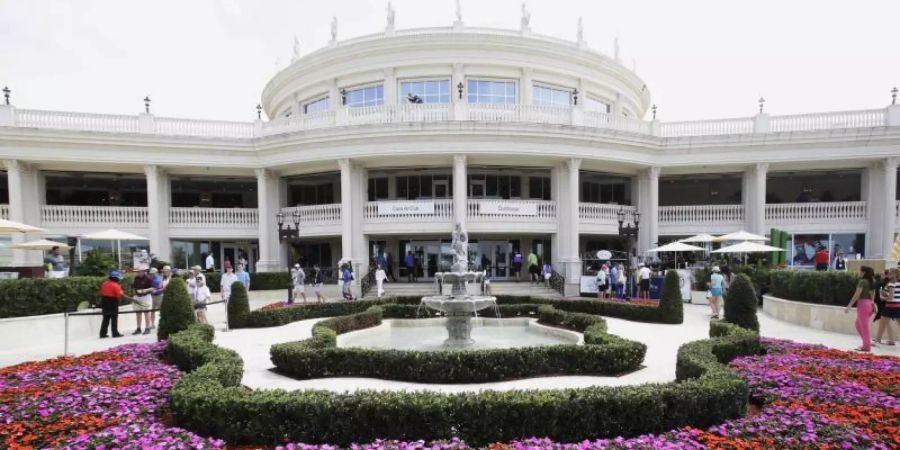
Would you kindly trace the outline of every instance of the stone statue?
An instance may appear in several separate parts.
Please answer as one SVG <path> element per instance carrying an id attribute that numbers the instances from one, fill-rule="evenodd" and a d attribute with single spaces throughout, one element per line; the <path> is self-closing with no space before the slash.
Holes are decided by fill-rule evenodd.
<path id="1" fill-rule="evenodd" d="M 336 43 L 337 39 L 338 27 L 338 22 L 336 16 L 333 16 L 331 23 L 331 41 Z"/>
<path id="2" fill-rule="evenodd" d="M 292 62 L 295 61 L 300 58 L 301 49 L 300 48 L 300 43 L 296 35 L 294 35 L 293 40 L 294 40 L 293 47 L 292 58 Z"/>
<path id="3" fill-rule="evenodd" d="M 614 60 L 618 62 L 620 59 L 619 39 L 617 35 L 614 39 Z"/>
<path id="4" fill-rule="evenodd" d="M 456 21 L 461 23 L 462 19 L 461 4 L 460 0 L 456 0 Z"/>
<path id="5" fill-rule="evenodd" d="M 579 16 L 577 24 L 577 42 L 581 44 L 584 40 L 584 36 L 583 35 L 584 31 L 583 24 L 583 18 Z"/>
<path id="6" fill-rule="evenodd" d="M 386 13 L 387 22 L 386 29 L 390 30 L 394 29 L 395 25 L 395 11 L 392 6 L 390 1 L 387 6 L 387 15 Z"/>
<path id="7" fill-rule="evenodd" d="M 462 227 L 461 223 L 457 222 L 452 233 L 452 239 L 451 248 L 454 253 L 454 263 L 451 269 L 455 272 L 464 272 L 468 270 L 468 240 L 466 231 Z"/>
<path id="8" fill-rule="evenodd" d="M 527 8 L 526 4 L 527 3 L 523 2 L 521 8 L 522 12 L 521 23 L 521 29 L 525 29 L 529 28 L 531 15 Z"/>

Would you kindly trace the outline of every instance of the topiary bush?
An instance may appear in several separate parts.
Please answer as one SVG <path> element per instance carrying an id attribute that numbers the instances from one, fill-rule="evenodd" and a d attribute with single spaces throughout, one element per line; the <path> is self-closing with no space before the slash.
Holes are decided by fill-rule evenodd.
<path id="1" fill-rule="evenodd" d="M 234 282 L 231 287 L 231 295 L 228 301 L 227 306 L 228 321 L 229 327 L 239 328 L 245 326 L 250 312 L 249 299 L 246 289 L 242 283 L 238 282 Z"/>
<path id="2" fill-rule="evenodd" d="M 774 270 L 770 272 L 768 291 L 771 295 L 783 299 L 819 304 L 838 306 L 843 306 L 847 304 L 852 296 L 859 279 L 858 275 L 850 272 L 833 270 L 825 271 L 799 270 Z"/>
<path id="3" fill-rule="evenodd" d="M 196 319 L 192 305 L 184 281 L 179 278 L 173 278 L 166 289 L 160 309 L 160 319 L 157 336 L 159 341 L 168 339 L 169 335 L 188 329 L 189 326 L 196 323 Z"/>
<path id="4" fill-rule="evenodd" d="M 735 276 L 725 298 L 725 310 L 724 321 L 755 331 L 759 331 L 759 325 L 756 313 L 757 298 L 753 283 L 747 275 L 741 274 Z"/>
<path id="5" fill-rule="evenodd" d="M 666 275 L 664 281 L 659 306 L 659 317 L 662 323 L 679 324 L 683 323 L 683 303 L 680 286 L 680 278 L 677 271 L 669 270 Z"/>

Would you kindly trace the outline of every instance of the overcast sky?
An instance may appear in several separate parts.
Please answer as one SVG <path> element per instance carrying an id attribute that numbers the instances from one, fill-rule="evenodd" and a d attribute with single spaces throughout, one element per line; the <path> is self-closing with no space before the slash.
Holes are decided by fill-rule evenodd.
<path id="1" fill-rule="evenodd" d="M 239 120 L 252 120 L 264 85 L 273 74 L 289 62 L 295 33 L 305 54 L 328 43 L 331 16 L 339 18 L 339 40 L 383 31 L 387 1 L 351 0 L 103 0 L 0 0 L 0 85 L 10 86 L 14 106 L 25 108 L 133 114 L 141 111 L 143 96 L 151 95 L 153 112 L 160 116 Z M 890 88 L 900 84 L 900 0 L 869 1 L 791 0 L 714 1 L 672 0 L 648 1 L 528 0 L 533 32 L 574 40 L 577 17 L 583 16 L 588 45 L 612 55 L 613 37 L 619 36 L 623 60 L 629 68 L 635 58 L 638 75 L 646 80 L 663 121 L 748 116 L 755 113 L 760 94 L 767 99 L 766 111 L 781 114 L 885 107 L 890 101 Z M 397 28 L 450 25 L 454 20 L 455 0 L 394 0 Z M 519 25 L 520 0 L 461 0 L 465 25 L 516 29 Z"/>

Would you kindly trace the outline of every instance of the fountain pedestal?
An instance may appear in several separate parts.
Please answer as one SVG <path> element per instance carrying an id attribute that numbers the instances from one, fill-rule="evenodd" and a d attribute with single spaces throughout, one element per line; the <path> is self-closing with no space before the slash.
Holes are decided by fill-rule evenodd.
<path id="1" fill-rule="evenodd" d="M 475 342 L 471 337 L 472 326 L 471 313 L 463 312 L 447 313 L 446 320 L 446 328 L 448 332 L 448 337 L 444 342 L 444 346 L 448 348 L 464 348 L 469 346 Z"/>

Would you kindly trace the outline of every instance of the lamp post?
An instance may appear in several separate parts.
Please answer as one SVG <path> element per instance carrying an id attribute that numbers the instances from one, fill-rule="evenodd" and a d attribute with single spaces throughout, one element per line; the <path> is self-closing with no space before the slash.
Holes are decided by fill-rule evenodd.
<path id="1" fill-rule="evenodd" d="M 276 218 L 278 230 L 279 241 L 281 242 L 299 239 L 299 234 L 300 212 L 295 210 L 291 215 L 291 218 L 294 225 L 293 228 L 285 226 L 285 215 L 282 211 L 276 214 Z M 288 288 L 288 304 L 293 304 L 293 278 L 291 277 Z M 291 273 L 292 268 L 291 261 L 291 250 L 288 246 L 287 253 L 288 273 Z"/>
<path id="2" fill-rule="evenodd" d="M 578 95 L 579 93 L 577 88 L 576 87 L 573 91 L 572 95 L 573 97 L 573 105 L 576 106 L 578 105 Z"/>
<path id="3" fill-rule="evenodd" d="M 262 109 L 261 104 L 258 104 L 257 106 L 256 104 L 257 120 L 261 120 L 261 113 Z"/>
<path id="4" fill-rule="evenodd" d="M 150 108 L 151 98 L 150 100 L 149 96 L 145 96 L 144 102 L 145 106 L 145 111 L 148 115 L 150 112 Z"/>
<path id="5" fill-rule="evenodd" d="M 632 216 L 633 224 L 625 224 L 625 220 L 626 212 L 623 206 L 617 213 L 618 227 L 618 233 L 620 237 L 625 237 L 627 242 L 626 257 L 626 291 L 625 298 L 630 299 L 632 289 L 630 285 L 633 281 L 631 263 L 634 241 L 638 236 L 639 230 L 639 225 L 640 213 L 636 211 L 632 212 Z"/>
<path id="6" fill-rule="evenodd" d="M 5 86 L 2 90 L 5 100 L 5 104 L 8 105 L 10 104 L 10 96 L 11 90 L 7 87 L 9 86 Z M 896 91 L 896 88 L 894 88 L 894 91 Z M 894 96 L 895 98 L 896 96 L 896 92 Z"/>
<path id="7" fill-rule="evenodd" d="M 345 88 L 341 88 L 343 89 L 340 89 L 341 100 L 341 104 L 342 106 L 346 106 L 347 98 L 347 92 Z"/>
<path id="8" fill-rule="evenodd" d="M 895 106 L 897 98 L 899 92 L 897 87 L 895 85 L 891 91 L 892 96 L 892 100 L 891 104 Z M 8 93 L 7 95 L 7 105 L 8 103 Z M 4 88 L 4 92 L 7 92 L 6 88 L 5 90 Z"/>
<path id="9" fill-rule="evenodd" d="M 462 99 L 463 97 L 463 92 L 464 86 L 462 82 L 459 82 L 457 85 L 458 95 L 459 99 Z"/>

